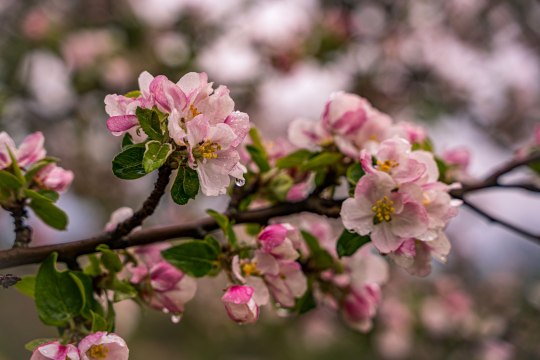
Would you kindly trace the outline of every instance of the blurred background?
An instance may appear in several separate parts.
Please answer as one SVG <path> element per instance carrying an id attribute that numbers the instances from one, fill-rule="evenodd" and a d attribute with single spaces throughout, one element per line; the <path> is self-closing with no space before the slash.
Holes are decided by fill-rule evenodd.
<path id="1" fill-rule="evenodd" d="M 60 165 L 75 172 L 75 183 L 59 203 L 70 215 L 69 231 L 60 233 L 33 222 L 36 244 L 63 242 L 94 234 L 102 228 L 113 210 L 123 205 L 137 207 L 148 194 L 153 181 L 150 177 L 128 183 L 112 176 L 110 161 L 119 149 L 120 139 L 112 137 L 105 127 L 104 96 L 110 93 L 122 94 L 137 87 L 137 76 L 143 70 L 168 76 L 173 82 L 189 71 L 206 71 L 213 82 L 229 86 L 238 110 L 245 111 L 269 140 L 286 134 L 287 125 L 297 116 L 318 120 L 327 96 L 336 89 L 358 93 L 395 119 L 413 121 L 427 126 L 439 152 L 458 146 L 468 147 L 472 155 L 469 173 L 480 177 L 514 155 L 514 151 L 527 142 L 540 114 L 540 3 L 534 0 L 389 0 L 355 1 L 295 0 L 54 0 L 32 1 L 0 0 L 0 128 L 19 140 L 32 131 L 44 131 L 49 154 L 63 158 Z M 447 265 L 438 267 L 427 279 L 413 278 L 397 268 L 383 293 L 385 299 L 373 331 L 362 335 L 346 328 L 334 314 L 323 309 L 299 318 L 280 318 L 269 309 L 263 310 L 263 320 L 256 326 L 239 327 L 228 320 L 219 299 L 225 281 L 202 280 L 197 297 L 189 303 L 183 321 L 174 325 L 167 316 L 126 303 L 119 310 L 119 333 L 128 339 L 133 359 L 406 359 L 540 359 L 540 247 L 463 209 L 447 230 L 454 247 Z M 13 290 L 0 290 L 0 360 L 28 359 L 24 344 L 34 338 L 54 336 L 54 330 L 41 326 L 31 301 Z M 470 198 L 482 207 L 532 231 L 539 232 L 540 199 L 516 190 L 489 190 Z M 149 224 L 177 223 L 202 217 L 206 208 L 224 209 L 227 198 L 201 199 L 180 209 L 167 198 Z M 0 249 L 12 246 L 11 219 L 0 213 Z M 12 269 L 16 275 L 36 272 L 34 267 Z"/>

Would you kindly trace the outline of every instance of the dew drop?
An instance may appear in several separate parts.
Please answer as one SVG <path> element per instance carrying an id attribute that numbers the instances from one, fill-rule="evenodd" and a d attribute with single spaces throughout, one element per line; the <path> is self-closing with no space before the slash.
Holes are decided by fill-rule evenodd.
<path id="1" fill-rule="evenodd" d="M 171 318 L 172 323 L 177 324 L 181 321 L 182 317 L 182 314 L 174 314 L 176 315 L 172 315 Z"/>
<path id="2" fill-rule="evenodd" d="M 170 310 L 169 309 L 164 307 L 163 309 L 162 307 L 162 312 L 165 314 L 169 314 L 170 312 Z"/>
<path id="3" fill-rule="evenodd" d="M 239 178 L 235 180 L 235 184 L 240 187 L 244 186 L 246 181 L 244 180 L 246 179 L 241 179 Z"/>

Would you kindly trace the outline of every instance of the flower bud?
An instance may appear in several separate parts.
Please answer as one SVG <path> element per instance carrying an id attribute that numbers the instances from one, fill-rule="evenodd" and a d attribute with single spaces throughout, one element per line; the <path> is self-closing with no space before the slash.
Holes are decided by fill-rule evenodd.
<path id="1" fill-rule="evenodd" d="M 223 295 L 222 299 L 229 317 L 234 321 L 241 324 L 253 323 L 257 321 L 259 314 L 259 309 L 253 297 L 254 293 L 254 289 L 250 286 L 238 285 L 233 285 L 227 289 L 226 293 Z"/>
<path id="2" fill-rule="evenodd" d="M 75 346 L 70 344 L 66 345 L 62 345 L 57 341 L 45 344 L 38 347 L 33 351 L 32 356 L 30 360 L 47 360 L 49 359 L 54 360 L 80 360 L 79 351 Z"/>

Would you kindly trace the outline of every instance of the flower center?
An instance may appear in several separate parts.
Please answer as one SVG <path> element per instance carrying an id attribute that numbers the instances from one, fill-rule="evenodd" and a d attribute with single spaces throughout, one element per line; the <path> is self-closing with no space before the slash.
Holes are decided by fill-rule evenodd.
<path id="1" fill-rule="evenodd" d="M 209 140 L 207 140 L 200 145 L 199 144 L 198 151 L 200 155 L 201 156 L 206 159 L 214 159 L 218 157 L 217 152 L 217 151 L 221 150 L 221 146 L 217 143 L 213 143 Z"/>
<path id="2" fill-rule="evenodd" d="M 374 220 L 378 223 L 385 221 L 388 222 L 392 220 L 391 216 L 395 211 L 394 205 L 392 201 L 386 196 L 379 200 L 372 206 L 372 210 L 375 214 Z"/>
<path id="3" fill-rule="evenodd" d="M 109 351 L 109 349 L 102 344 L 98 345 L 94 345 L 90 347 L 86 354 L 88 355 L 90 359 L 106 359 Z"/>
<path id="4" fill-rule="evenodd" d="M 393 160 L 387 160 L 383 161 L 377 160 L 378 169 L 384 172 L 388 173 L 394 168 L 400 165 L 399 164 L 397 161 Z"/>
<path id="5" fill-rule="evenodd" d="M 191 104 L 189 108 L 189 112 L 192 118 L 196 117 L 198 115 L 202 113 L 192 104 Z"/>
<path id="6" fill-rule="evenodd" d="M 255 263 L 253 262 L 249 262 L 242 264 L 241 268 L 243 273 L 247 276 L 256 275 L 260 274 L 259 273 L 259 271 L 257 268 Z"/>

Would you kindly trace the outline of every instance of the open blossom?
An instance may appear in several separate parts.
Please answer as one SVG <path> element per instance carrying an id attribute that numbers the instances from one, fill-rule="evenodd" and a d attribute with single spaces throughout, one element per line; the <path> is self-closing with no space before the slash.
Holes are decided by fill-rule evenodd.
<path id="1" fill-rule="evenodd" d="M 256 322 L 259 316 L 259 308 L 254 299 L 254 289 L 248 286 L 242 285 L 234 285 L 229 287 L 221 299 L 230 318 L 234 321 L 241 324 L 253 323 Z"/>
<path id="2" fill-rule="evenodd" d="M 394 138 L 383 141 L 374 155 L 376 159 L 375 165 L 372 165 L 372 155 L 364 149 L 361 153 L 361 164 L 366 173 L 372 173 L 376 171 L 381 171 L 389 174 L 398 184 L 402 184 L 416 181 L 426 174 L 427 171 L 437 167 L 432 157 L 424 155 L 424 152 L 420 151 L 411 152 L 411 146 L 409 142 L 402 138 L 394 137 Z M 430 177 L 437 177 L 439 174 L 435 174 Z"/>
<path id="3" fill-rule="evenodd" d="M 427 212 L 422 203 L 422 192 L 418 186 L 411 184 L 398 188 L 394 180 L 386 172 L 375 172 L 364 176 L 359 181 L 355 190 L 354 198 L 349 198 L 343 203 L 341 214 L 344 226 L 348 229 L 363 235 L 371 234 L 371 240 L 380 252 L 387 253 L 397 249 L 406 238 L 416 238 L 424 234 L 428 229 L 429 221 Z"/>
<path id="4" fill-rule="evenodd" d="M 9 150 L 14 155 L 20 167 L 26 168 L 45 157 L 46 153 L 44 146 L 44 135 L 40 132 L 36 132 L 29 135 L 24 139 L 18 148 L 16 146 L 12 138 L 5 132 L 0 132 L 0 169 L 4 169 L 11 165 L 11 159 L 9 155 Z"/>
<path id="5" fill-rule="evenodd" d="M 33 352 L 30 360 L 80 360 L 79 351 L 75 346 L 71 344 L 65 345 L 60 344 L 60 342 L 57 341 L 45 344 L 44 344 L 37 347 Z"/>
<path id="6" fill-rule="evenodd" d="M 198 174 L 202 191 L 205 195 L 212 196 L 224 194 L 230 183 L 230 177 L 231 175 L 243 180 L 243 176 L 242 171 L 236 171 L 239 164 L 240 157 L 237 150 L 231 146 L 236 137 L 232 129 L 227 125 L 222 123 L 212 126 L 209 122 L 203 115 L 200 115 L 186 124 L 188 132 L 187 138 L 189 145 L 189 165 L 196 170 Z"/>
<path id="7" fill-rule="evenodd" d="M 396 264 L 403 268 L 412 275 L 421 276 L 426 276 L 430 274 L 431 270 L 431 261 L 432 257 L 444 264 L 451 249 L 451 245 L 443 231 L 440 231 L 436 239 L 429 241 L 421 241 L 413 239 L 408 239 L 404 241 L 398 249 L 390 253 L 389 256 Z"/>
<path id="8" fill-rule="evenodd" d="M 322 125 L 325 130 L 330 133 L 342 136 L 348 136 L 356 134 L 367 120 L 368 115 L 367 110 L 370 106 L 366 99 L 354 94 L 342 92 L 334 92 L 330 97 L 326 104 L 322 117 Z"/>
<path id="9" fill-rule="evenodd" d="M 96 359 L 111 360 L 129 360 L 129 350 L 125 341 L 116 334 L 103 332 L 97 332 L 87 336 L 81 340 L 78 346 L 81 360 L 92 360 Z"/>

